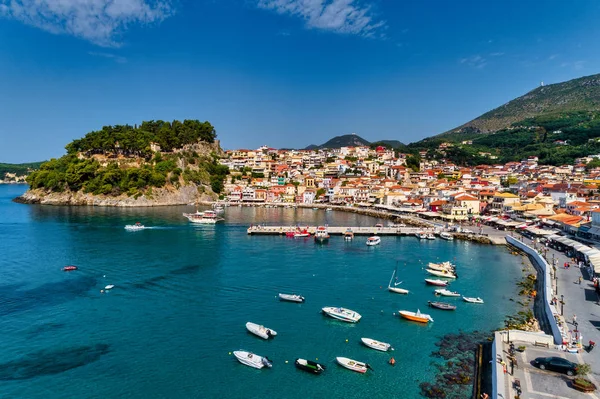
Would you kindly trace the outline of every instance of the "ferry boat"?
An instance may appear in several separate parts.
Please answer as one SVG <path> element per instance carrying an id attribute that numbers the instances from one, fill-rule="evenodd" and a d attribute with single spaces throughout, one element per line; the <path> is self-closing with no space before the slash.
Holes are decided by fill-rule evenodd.
<path id="1" fill-rule="evenodd" d="M 222 221 L 225 219 L 218 217 L 217 212 L 210 210 L 202 212 L 197 211 L 194 213 L 183 213 L 183 216 L 187 218 L 190 222 L 194 223 L 205 224 L 214 224 L 220 221 Z"/>
<path id="2" fill-rule="evenodd" d="M 316 230 L 314 235 L 314 239 L 316 243 L 324 243 L 328 242 L 330 237 L 328 233 L 327 228 L 324 226 L 318 226 Z"/>
<path id="3" fill-rule="evenodd" d="M 382 239 L 378 236 L 372 236 L 367 239 L 366 244 L 368 246 L 375 246 L 380 244 L 381 240 Z"/>
<path id="4" fill-rule="evenodd" d="M 356 323 L 360 320 L 362 316 L 358 313 L 352 310 L 340 307 L 325 307 L 321 309 L 323 313 L 333 318 L 343 321 L 352 323 Z"/>

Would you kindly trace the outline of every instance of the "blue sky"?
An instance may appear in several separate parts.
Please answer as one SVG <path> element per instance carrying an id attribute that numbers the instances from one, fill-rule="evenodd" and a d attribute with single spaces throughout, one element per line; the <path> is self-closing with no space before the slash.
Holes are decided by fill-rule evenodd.
<path id="1" fill-rule="evenodd" d="M 172 120 L 190 118 L 210 121 L 215 126 L 223 148 L 255 148 L 264 144 L 280 148 L 321 144 L 333 136 L 355 132 L 367 140 L 392 139 L 409 142 L 449 130 L 536 87 L 540 82 L 553 83 L 600 72 L 600 3 L 595 0 L 547 1 L 307 0 L 0 0 L 0 162 L 27 162 L 62 156 L 67 143 L 105 125 L 133 123 L 154 119 Z"/>

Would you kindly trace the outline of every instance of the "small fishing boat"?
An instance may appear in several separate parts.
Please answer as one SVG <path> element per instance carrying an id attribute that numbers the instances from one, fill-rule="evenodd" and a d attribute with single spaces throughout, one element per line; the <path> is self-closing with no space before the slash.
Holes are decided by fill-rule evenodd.
<path id="1" fill-rule="evenodd" d="M 368 347 L 369 347 L 376 350 L 383 351 L 388 351 L 391 347 L 392 346 L 388 343 L 382 342 L 369 338 L 361 338 L 362 343 Z"/>
<path id="2" fill-rule="evenodd" d="M 280 300 L 285 301 L 302 303 L 305 302 L 305 298 L 303 296 L 295 294 L 287 294 L 279 293 L 278 295 Z"/>
<path id="3" fill-rule="evenodd" d="M 477 297 L 466 297 L 464 296 L 462 297 L 465 302 L 474 303 L 483 304 L 484 302 L 481 298 Z"/>
<path id="4" fill-rule="evenodd" d="M 370 365 L 365 363 L 359 362 L 355 360 L 344 357 L 336 357 L 336 360 L 338 364 L 350 370 L 355 371 L 360 373 L 364 373 L 371 367 Z"/>
<path id="5" fill-rule="evenodd" d="M 360 320 L 362 316 L 358 313 L 352 310 L 340 307 L 325 307 L 321 309 L 323 313 L 333 318 L 343 321 L 352 323 L 356 323 Z"/>
<path id="6" fill-rule="evenodd" d="M 429 306 L 432 307 L 443 310 L 455 310 L 456 308 L 456 306 L 448 303 L 440 302 L 428 301 Z"/>
<path id="7" fill-rule="evenodd" d="M 434 234 L 432 233 L 428 233 L 426 237 L 429 240 L 435 240 L 436 238 Z"/>
<path id="8" fill-rule="evenodd" d="M 396 287 L 402 283 L 402 281 L 398 282 L 397 280 L 398 278 L 396 274 L 397 274 L 397 268 L 396 268 L 393 273 L 388 285 L 388 290 L 395 293 L 402 294 L 408 294 L 409 292 L 408 290 L 401 288 Z M 395 281 L 394 282 L 392 286 L 392 281 Z M 395 278 L 396 282 L 394 279 Z"/>
<path id="9" fill-rule="evenodd" d="M 447 281 L 436 279 L 425 279 L 425 282 L 430 285 L 439 286 L 446 286 L 450 283 Z"/>
<path id="10" fill-rule="evenodd" d="M 420 239 L 427 239 L 427 234 L 422 232 L 421 232 L 414 234 Z"/>
<path id="11" fill-rule="evenodd" d="M 257 324 L 251 322 L 247 322 L 246 325 L 247 330 L 252 333 L 264 339 L 268 339 L 277 335 L 277 332 L 273 330 Z"/>
<path id="12" fill-rule="evenodd" d="M 451 234 L 447 232 L 441 232 L 439 237 L 445 240 L 452 241 L 454 239 L 452 234 Z"/>
<path id="13" fill-rule="evenodd" d="M 108 284 L 110 285 L 106 285 L 104 288 L 104 290 L 110 290 L 114 288 L 116 286 L 112 284 Z"/>
<path id="14" fill-rule="evenodd" d="M 368 246 L 375 246 L 380 244 L 381 240 L 382 239 L 378 236 L 372 236 L 367 239 L 366 244 Z"/>
<path id="15" fill-rule="evenodd" d="M 326 227 L 324 226 L 318 226 L 315 232 L 314 239 L 316 243 L 326 243 L 329 241 L 330 235 L 329 235 Z"/>
<path id="16" fill-rule="evenodd" d="M 266 357 L 260 356 L 247 351 L 242 350 L 238 350 L 233 352 L 234 355 L 239 362 L 243 364 L 254 368 L 261 369 L 264 367 L 272 368 L 272 362 Z"/>
<path id="17" fill-rule="evenodd" d="M 293 237 L 296 238 L 303 238 L 310 237 L 310 234 L 307 229 L 302 229 L 304 230 L 299 229 L 294 233 Z"/>
<path id="18" fill-rule="evenodd" d="M 424 323 L 428 323 L 429 321 L 433 322 L 434 321 L 432 317 L 431 316 L 427 314 L 422 314 L 419 309 L 415 312 L 400 310 L 399 312 L 400 316 L 408 320 Z"/>
<path id="19" fill-rule="evenodd" d="M 435 294 L 438 295 L 452 297 L 460 297 L 460 295 L 459 293 L 455 291 L 451 291 L 446 289 L 437 289 L 439 290 L 435 290 Z"/>
<path id="20" fill-rule="evenodd" d="M 137 222 L 133 225 L 127 225 L 123 228 L 128 231 L 139 231 L 145 229 L 145 226 L 140 223 L 141 222 Z"/>
<path id="21" fill-rule="evenodd" d="M 344 240 L 347 241 L 352 241 L 354 237 L 354 234 L 351 229 L 347 229 L 344 233 Z"/>
<path id="22" fill-rule="evenodd" d="M 426 272 L 432 275 L 445 278 L 456 279 L 457 277 L 457 275 L 449 271 L 442 271 L 430 269 L 426 269 Z"/>
<path id="23" fill-rule="evenodd" d="M 78 270 L 78 267 L 73 265 L 68 265 L 64 267 L 63 266 L 62 271 L 73 271 Z"/>
<path id="24" fill-rule="evenodd" d="M 312 373 L 316 374 L 320 374 L 324 371 L 326 367 L 323 365 L 319 363 L 310 360 L 298 358 L 295 362 L 296 367 L 302 370 Z"/>

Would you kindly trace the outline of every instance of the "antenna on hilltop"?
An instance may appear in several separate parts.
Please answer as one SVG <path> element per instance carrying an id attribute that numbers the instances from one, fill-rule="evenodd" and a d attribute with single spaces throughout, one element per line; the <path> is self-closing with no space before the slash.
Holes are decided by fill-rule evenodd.
<path id="1" fill-rule="evenodd" d="M 544 86 L 544 82 L 542 80 L 540 83 L 541 88 L 542 87 Z"/>

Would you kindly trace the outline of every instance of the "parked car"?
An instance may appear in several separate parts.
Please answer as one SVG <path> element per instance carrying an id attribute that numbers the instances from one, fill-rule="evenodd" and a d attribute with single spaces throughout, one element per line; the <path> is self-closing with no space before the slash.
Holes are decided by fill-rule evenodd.
<path id="1" fill-rule="evenodd" d="M 474 232 L 472 230 L 468 229 L 462 229 L 462 232 L 466 234 L 473 234 Z"/>
<path id="2" fill-rule="evenodd" d="M 557 357 L 540 357 L 533 361 L 534 365 L 542 370 L 548 370 L 560 372 L 565 373 L 569 376 L 576 375 L 577 371 L 578 364 L 569 361 L 563 358 Z"/>

